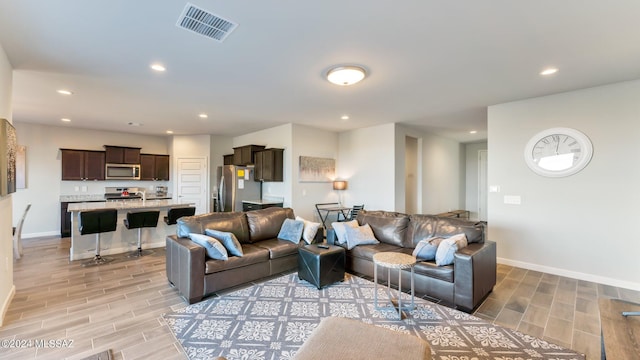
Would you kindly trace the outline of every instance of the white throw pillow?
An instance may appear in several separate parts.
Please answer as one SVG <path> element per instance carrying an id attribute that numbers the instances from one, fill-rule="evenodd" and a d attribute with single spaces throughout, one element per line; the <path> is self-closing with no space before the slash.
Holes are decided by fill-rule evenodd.
<path id="1" fill-rule="evenodd" d="M 345 227 L 345 233 L 346 237 L 347 247 L 350 250 L 359 245 L 364 245 L 379 244 L 379 241 L 375 237 L 371 228 L 367 223 L 365 225 L 353 228 L 351 227 Z"/>
<path id="2" fill-rule="evenodd" d="M 437 266 L 442 266 L 449 265 L 453 263 L 454 257 L 455 252 L 467 246 L 468 244 L 466 236 L 463 232 L 462 234 L 457 234 L 446 239 L 441 242 L 438 247 L 436 253 L 435 260 Z"/>
<path id="3" fill-rule="evenodd" d="M 302 237 L 304 241 L 308 244 L 311 244 L 315 238 L 317 232 L 321 225 L 321 223 L 318 223 L 306 220 L 299 216 L 296 216 L 296 220 L 303 221 L 304 223 L 303 235 Z"/>
<path id="4" fill-rule="evenodd" d="M 430 237 L 420 241 L 416 246 L 413 252 L 413 256 L 419 261 L 433 261 L 435 258 L 438 246 L 445 239 L 441 237 Z"/>
<path id="5" fill-rule="evenodd" d="M 356 219 L 351 221 L 343 222 L 335 222 L 331 223 L 331 225 L 335 232 L 338 244 L 345 244 L 346 242 L 346 227 L 357 228 L 359 225 Z"/>

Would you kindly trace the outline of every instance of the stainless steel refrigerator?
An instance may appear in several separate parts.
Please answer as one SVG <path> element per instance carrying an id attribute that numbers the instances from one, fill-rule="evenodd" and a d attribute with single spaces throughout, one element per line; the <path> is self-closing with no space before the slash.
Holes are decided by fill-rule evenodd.
<path id="1" fill-rule="evenodd" d="M 250 167 L 230 165 L 226 165 L 218 168 L 218 211 L 230 212 L 241 211 L 243 210 L 242 200 L 261 200 L 261 182 L 254 182 L 254 168 Z"/>

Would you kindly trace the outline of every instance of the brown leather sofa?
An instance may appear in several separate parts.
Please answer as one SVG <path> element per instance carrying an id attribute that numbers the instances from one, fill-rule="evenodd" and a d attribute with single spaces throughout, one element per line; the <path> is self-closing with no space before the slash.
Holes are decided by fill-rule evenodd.
<path id="1" fill-rule="evenodd" d="M 243 212 L 228 212 L 212 213 L 180 218 L 177 222 L 177 234 L 166 237 L 166 273 L 169 281 L 189 303 L 194 303 L 217 291 L 297 268 L 298 248 L 305 242 L 301 240 L 299 244 L 277 239 L 282 224 L 286 218 L 295 219 L 292 208 L 272 208 Z M 241 244 L 244 255 L 240 257 L 231 257 L 227 260 L 214 260 L 206 257 L 205 248 L 189 239 L 189 233 L 204 234 L 206 229 L 213 229 L 233 233 Z M 324 234 L 319 230 L 313 242 L 321 242 Z"/>
<path id="2" fill-rule="evenodd" d="M 390 251 L 411 254 L 419 241 L 432 236 L 449 236 L 465 232 L 468 242 L 468 246 L 457 251 L 454 256 L 454 264 L 445 266 L 437 266 L 434 261 L 418 262 L 415 266 L 415 291 L 417 296 L 427 295 L 441 300 L 447 305 L 469 312 L 476 308 L 492 290 L 496 282 L 496 243 L 485 239 L 484 223 L 461 219 L 428 215 L 410 215 L 393 212 L 361 210 L 356 218 L 360 225 L 369 224 L 379 244 L 371 245 L 359 245 L 347 251 L 346 271 L 373 277 L 374 267 L 372 258 L 375 253 Z M 402 270 L 402 285 L 404 290 L 410 289 L 410 270 Z M 398 278 L 397 270 L 391 270 L 391 283 L 397 286 Z M 379 280 L 387 281 L 387 271 L 378 271 Z M 327 235 L 328 242 L 333 243 L 336 235 L 331 229 Z"/>

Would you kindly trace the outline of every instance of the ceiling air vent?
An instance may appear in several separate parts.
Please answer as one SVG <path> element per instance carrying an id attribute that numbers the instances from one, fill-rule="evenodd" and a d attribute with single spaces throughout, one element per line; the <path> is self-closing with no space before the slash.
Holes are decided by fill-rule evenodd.
<path id="1" fill-rule="evenodd" d="M 237 24 L 196 6 L 190 3 L 187 3 L 176 25 L 179 27 L 190 31 L 213 39 L 219 42 L 224 41 L 227 36 L 239 25 Z"/>

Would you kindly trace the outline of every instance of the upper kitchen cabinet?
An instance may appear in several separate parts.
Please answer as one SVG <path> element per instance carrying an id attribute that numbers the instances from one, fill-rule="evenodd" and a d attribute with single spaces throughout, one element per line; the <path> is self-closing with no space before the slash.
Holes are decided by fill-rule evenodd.
<path id="1" fill-rule="evenodd" d="M 258 181 L 277 182 L 283 182 L 283 153 L 284 149 L 275 148 L 271 148 L 260 151 L 254 153 L 255 164 L 254 175 L 254 180 Z"/>
<path id="2" fill-rule="evenodd" d="M 105 151 L 76 150 L 70 149 L 61 149 L 62 171 L 62 180 L 105 180 Z"/>
<path id="3" fill-rule="evenodd" d="M 140 180 L 160 180 L 169 181 L 170 158 L 168 155 L 140 154 L 140 158 L 141 172 L 141 176 Z"/>
<path id="4" fill-rule="evenodd" d="M 261 150 L 265 149 L 265 146 L 257 145 L 247 145 L 245 146 L 237 147 L 233 148 L 234 150 L 233 163 L 235 165 L 249 165 L 254 164 L 254 153 Z"/>
<path id="5" fill-rule="evenodd" d="M 106 163 L 113 164 L 141 164 L 141 159 L 140 148 L 128 147 L 114 146 L 104 145 L 106 152 Z"/>

